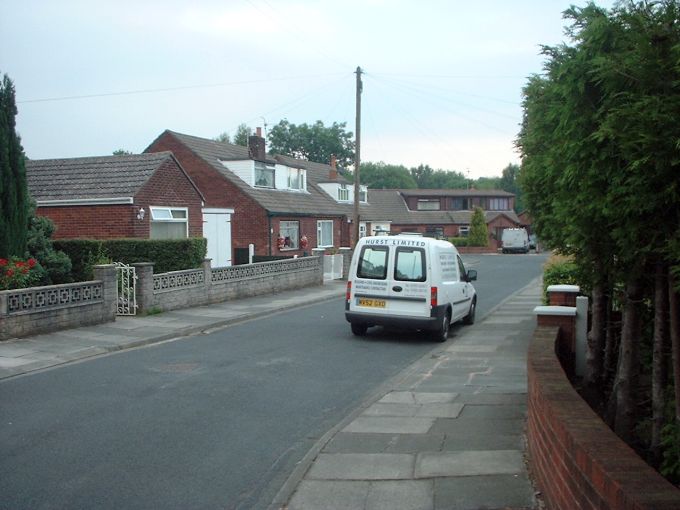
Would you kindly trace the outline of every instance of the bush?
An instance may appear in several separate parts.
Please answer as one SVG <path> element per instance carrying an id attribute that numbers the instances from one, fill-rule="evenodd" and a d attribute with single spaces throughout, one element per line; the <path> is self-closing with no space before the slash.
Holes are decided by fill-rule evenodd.
<path id="1" fill-rule="evenodd" d="M 547 290 L 548 286 L 561 284 L 578 285 L 579 279 L 578 267 L 571 257 L 566 257 L 562 255 L 552 255 L 544 265 L 543 284 L 544 302 L 548 304 Z"/>
<path id="2" fill-rule="evenodd" d="M 103 263 L 120 262 L 131 264 L 139 262 L 154 262 L 154 273 L 159 273 L 196 268 L 201 265 L 205 257 L 207 245 L 207 240 L 203 238 L 189 238 L 185 239 L 151 240 L 145 239 L 117 239 L 109 240 L 75 239 L 53 241 L 54 245 L 68 254 L 73 262 L 73 275 L 76 281 L 87 281 L 93 278 L 92 266 Z"/>
<path id="3" fill-rule="evenodd" d="M 484 211 L 480 207 L 475 207 L 471 222 L 468 240 L 468 246 L 475 246 L 484 247 L 488 246 L 488 229 L 486 223 Z"/>
<path id="4" fill-rule="evenodd" d="M 463 247 L 468 246 L 468 238 L 466 237 L 451 237 L 447 240 L 455 246 L 459 247 Z"/>
<path id="5" fill-rule="evenodd" d="M 0 290 L 5 290 L 25 288 L 36 285 L 40 281 L 42 269 L 34 258 L 30 258 L 25 261 L 15 257 L 8 259 L 0 258 Z"/>
<path id="6" fill-rule="evenodd" d="M 55 230 L 53 222 L 49 218 L 35 215 L 34 208 L 31 213 L 27 235 L 27 249 L 29 254 L 37 260 L 38 264 L 36 268 L 37 280 L 31 283 L 38 285 L 60 284 L 72 282 L 72 263 L 68 256 L 62 251 L 55 250 L 51 237 Z"/>

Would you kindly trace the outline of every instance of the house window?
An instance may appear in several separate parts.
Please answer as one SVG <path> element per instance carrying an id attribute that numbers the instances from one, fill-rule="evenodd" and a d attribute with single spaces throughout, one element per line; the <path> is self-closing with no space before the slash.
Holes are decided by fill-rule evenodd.
<path id="1" fill-rule="evenodd" d="M 417 203 L 417 210 L 440 210 L 440 201 L 438 200 L 419 199 Z"/>
<path id="2" fill-rule="evenodd" d="M 302 169 L 293 168 L 289 168 L 288 177 L 288 188 L 296 190 L 305 190 L 305 175 Z"/>
<path id="3" fill-rule="evenodd" d="M 451 210 L 467 210 L 469 209 L 468 200 L 467 198 L 452 198 L 451 201 Z"/>
<path id="4" fill-rule="evenodd" d="M 363 186 L 360 187 L 359 196 L 359 201 L 363 203 L 366 203 L 367 201 L 367 187 Z"/>
<path id="5" fill-rule="evenodd" d="M 366 223 L 362 222 L 359 225 L 359 237 L 361 238 L 366 237 L 367 228 Z"/>
<path id="6" fill-rule="evenodd" d="M 188 208 L 158 207 L 150 207 L 151 218 L 150 225 L 150 239 L 176 239 L 188 237 Z"/>
<path id="7" fill-rule="evenodd" d="M 317 247 L 333 247 L 333 220 L 318 220 L 317 223 Z"/>
<path id="8" fill-rule="evenodd" d="M 349 201 L 349 190 L 345 184 L 341 184 L 339 189 L 338 190 L 338 201 Z"/>
<path id="9" fill-rule="evenodd" d="M 462 226 L 460 227 L 459 228 L 459 236 L 462 237 L 468 237 L 469 233 L 469 226 Z"/>
<path id="10" fill-rule="evenodd" d="M 261 162 L 255 161 L 255 186 L 261 187 L 275 188 L 274 171 L 274 167 Z"/>
<path id="11" fill-rule="evenodd" d="M 508 198 L 489 198 L 488 203 L 488 210 L 494 210 L 492 211 L 503 210 L 509 210 L 509 202 Z"/>
<path id="12" fill-rule="evenodd" d="M 280 231 L 280 235 L 284 240 L 284 249 L 298 249 L 300 236 L 299 231 L 299 221 L 281 221 L 279 227 Z"/>

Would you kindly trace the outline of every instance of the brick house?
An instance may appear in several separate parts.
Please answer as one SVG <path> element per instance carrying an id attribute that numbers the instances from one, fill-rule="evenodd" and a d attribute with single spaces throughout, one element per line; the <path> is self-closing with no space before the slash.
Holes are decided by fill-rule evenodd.
<path id="1" fill-rule="evenodd" d="M 151 154 L 40 160 L 26 160 L 26 170 L 29 193 L 37 203 L 37 214 L 51 219 L 56 226 L 54 238 L 93 238 L 100 239 L 123 238 L 160 238 L 201 237 L 203 232 L 201 211 L 203 204 L 203 197 L 188 175 L 170 152 Z"/>
<path id="2" fill-rule="evenodd" d="M 206 209 L 216 211 L 229 211 L 229 232 L 218 227 L 203 232 L 208 242 L 209 257 L 211 244 L 219 243 L 221 247 L 231 246 L 231 255 L 235 263 L 247 261 L 249 245 L 254 245 L 254 255 L 279 255 L 288 256 L 310 254 L 315 247 L 334 248 L 351 245 L 349 222 L 353 191 L 347 182 L 332 165 L 267 154 L 259 127 L 256 135 L 250 137 L 248 147 L 188 135 L 165 130 L 144 152 L 172 151 L 204 195 Z M 340 201 L 333 196 L 333 186 L 347 191 Z"/>
<path id="3" fill-rule="evenodd" d="M 377 222 L 383 229 L 392 233 L 407 232 L 417 232 L 424 235 L 448 238 L 452 237 L 467 236 L 474 208 L 481 207 L 485 212 L 485 217 L 489 232 L 489 249 L 494 250 L 500 247 L 502 229 L 519 226 L 521 222 L 514 210 L 514 194 L 502 190 L 412 189 L 400 190 L 370 190 L 370 210 L 363 218 L 370 224 Z M 385 226 L 384 218 L 391 218 Z"/>

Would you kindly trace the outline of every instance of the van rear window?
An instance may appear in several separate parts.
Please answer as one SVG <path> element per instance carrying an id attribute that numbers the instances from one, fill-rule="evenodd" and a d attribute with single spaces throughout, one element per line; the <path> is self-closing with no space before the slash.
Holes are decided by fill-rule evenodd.
<path id="1" fill-rule="evenodd" d="M 361 278 L 378 279 L 386 279 L 387 270 L 388 248 L 386 247 L 370 246 L 364 246 L 359 259 L 357 271 L 357 276 Z"/>
<path id="2" fill-rule="evenodd" d="M 425 252 L 420 248 L 413 248 L 397 247 L 394 273 L 394 279 L 402 281 L 411 281 L 422 282 L 426 280 Z"/>

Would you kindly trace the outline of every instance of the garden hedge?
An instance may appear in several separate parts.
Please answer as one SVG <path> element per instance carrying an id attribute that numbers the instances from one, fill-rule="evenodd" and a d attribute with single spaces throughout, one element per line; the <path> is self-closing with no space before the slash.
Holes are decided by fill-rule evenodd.
<path id="1" fill-rule="evenodd" d="M 106 240 L 84 239 L 71 239 L 53 240 L 54 249 L 63 251 L 70 257 L 73 266 L 72 270 L 74 281 L 87 281 L 93 278 L 92 265 L 115 262 L 122 262 L 126 264 L 141 262 L 154 262 L 154 273 L 160 273 L 172 271 L 196 268 L 200 266 L 206 255 L 207 241 L 204 237 L 183 239 L 154 240 L 148 239 L 118 239 Z"/>

